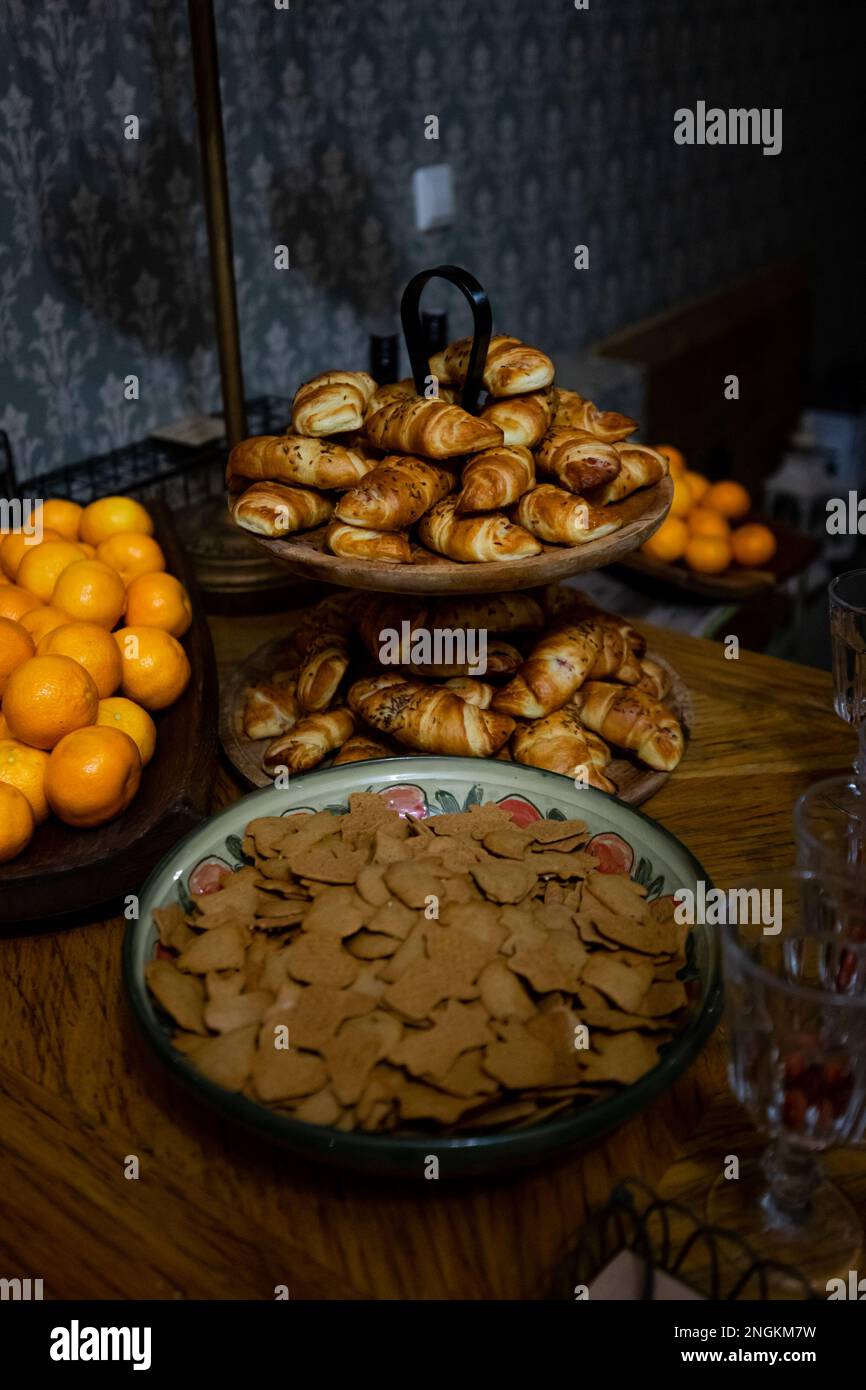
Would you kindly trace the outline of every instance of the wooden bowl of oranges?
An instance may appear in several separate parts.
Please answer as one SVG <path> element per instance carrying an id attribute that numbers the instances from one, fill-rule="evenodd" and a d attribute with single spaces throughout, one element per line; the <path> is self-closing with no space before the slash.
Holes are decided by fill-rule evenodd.
<path id="1" fill-rule="evenodd" d="M 195 613 L 180 546 L 165 508 L 153 507 L 161 522 L 158 536 L 152 513 L 133 497 L 104 497 L 84 506 L 65 498 L 46 499 L 22 518 L 21 528 L 0 534 L 0 866 L 0 882 L 20 880 L 18 918 L 30 918 L 35 884 L 18 873 L 19 864 L 42 876 L 99 865 L 102 851 L 119 853 L 127 836 L 110 824 L 131 814 L 144 784 L 148 792 L 129 827 L 136 837 L 149 836 L 185 767 L 179 736 L 189 745 L 190 719 L 202 694 L 203 678 L 194 679 L 194 668 L 212 665 L 210 641 L 203 618 Z M 166 737 L 165 764 L 154 777 L 146 772 Z M 127 889 L 134 889 L 135 868 L 128 856 Z M 57 911 L 71 906 L 65 889 Z"/>
<path id="2" fill-rule="evenodd" d="M 684 587 L 745 590 L 771 584 L 775 577 L 766 568 L 777 552 L 777 538 L 772 529 L 763 522 L 748 519 L 752 510 L 752 498 L 744 485 L 732 480 L 711 481 L 703 475 L 688 469 L 682 453 L 673 445 L 656 446 L 668 459 L 674 494 L 669 513 L 660 527 L 629 561 L 637 568 L 679 578 Z"/>

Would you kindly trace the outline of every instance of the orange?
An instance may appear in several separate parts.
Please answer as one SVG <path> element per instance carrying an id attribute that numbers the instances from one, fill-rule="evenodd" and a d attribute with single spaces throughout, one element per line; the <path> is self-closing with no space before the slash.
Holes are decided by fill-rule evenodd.
<path id="1" fill-rule="evenodd" d="M 95 722 L 98 709 L 98 693 L 92 677 L 78 662 L 64 655 L 37 655 L 16 668 L 9 679 L 3 698 L 3 711 L 11 736 L 34 747 L 48 749 L 53 748 L 65 734 Z"/>
<path id="2" fill-rule="evenodd" d="M 90 827 L 100 825 L 122 813 L 130 803 L 140 785 L 141 761 L 135 742 L 120 729 L 94 726 L 68 733 L 53 749 L 49 759 L 46 777 L 46 794 L 52 810 L 65 823 L 78 827 Z"/>
<path id="3" fill-rule="evenodd" d="M 693 501 L 695 505 L 700 505 L 703 498 L 710 487 L 710 480 L 700 473 L 686 470 L 683 475 L 686 481 L 689 485 Z"/>
<path id="4" fill-rule="evenodd" d="M 729 541 L 724 537 L 704 536 L 693 536 L 686 547 L 685 560 L 689 568 L 698 573 L 711 574 L 721 573 L 728 568 L 731 562 L 731 549 Z"/>
<path id="5" fill-rule="evenodd" d="M 671 473 L 682 473 L 686 468 L 686 462 L 684 456 L 680 450 L 673 445 L 664 444 L 656 446 L 656 451 L 660 453 L 667 458 L 669 467 Z"/>
<path id="6" fill-rule="evenodd" d="M 29 802 L 22 792 L 17 788 L 0 782 L 0 863 L 9 862 L 24 850 L 32 837 L 35 827 L 34 815 Z"/>
<path id="7" fill-rule="evenodd" d="M 19 622 L 26 613 L 43 607 L 41 601 L 33 594 L 20 588 L 14 584 L 9 584 L 0 588 L 0 616 Z"/>
<path id="8" fill-rule="evenodd" d="M 777 547 L 776 539 L 769 527 L 759 523 L 750 523 L 734 530 L 731 537 L 731 544 L 734 560 L 743 567 L 759 567 L 767 563 L 775 554 Z"/>
<path id="9" fill-rule="evenodd" d="M 121 659 L 117 644 L 106 629 L 95 624 L 83 623 L 69 623 L 55 628 L 44 636 L 38 644 L 38 655 L 63 655 L 79 662 L 92 677 L 100 699 L 107 698 L 119 687 L 121 679 Z"/>
<path id="10" fill-rule="evenodd" d="M 0 739 L 0 783 L 16 787 L 25 795 L 30 804 L 36 824 L 42 823 L 49 816 L 49 808 L 45 792 L 45 778 L 49 755 L 45 751 L 30 747 L 14 739 Z"/>
<path id="11" fill-rule="evenodd" d="M 50 527 L 60 533 L 64 538 L 74 541 L 78 540 L 80 521 L 84 508 L 79 504 L 66 498 L 48 498 L 36 511 L 40 513 L 43 527 Z"/>
<path id="12" fill-rule="evenodd" d="M 75 543 L 65 540 L 43 542 L 25 553 L 16 571 L 16 584 L 34 594 L 45 604 L 50 600 L 57 580 L 65 568 L 83 558 L 80 549 Z"/>
<path id="13" fill-rule="evenodd" d="M 177 638 L 185 634 L 192 622 L 192 609 L 189 596 L 183 585 L 173 576 L 164 572 L 158 572 L 140 576 L 132 581 L 127 591 L 126 622 L 131 626 L 144 626 L 161 628 Z"/>
<path id="14" fill-rule="evenodd" d="M 57 627 L 66 624 L 70 621 L 69 616 L 50 606 L 41 606 L 26 612 L 20 620 L 21 624 L 29 633 L 37 645 L 46 634 Z"/>
<path id="15" fill-rule="evenodd" d="M 58 580 L 51 598 L 51 605 L 77 621 L 93 622 L 107 629 L 114 628 L 124 610 L 126 594 L 122 580 L 115 570 L 98 560 L 82 559 L 65 569 Z"/>
<path id="16" fill-rule="evenodd" d="M 14 581 L 18 567 L 25 554 L 42 543 L 49 541 L 58 541 L 64 539 L 61 533 L 52 528 L 44 527 L 41 536 L 28 535 L 23 531 L 14 531 L 5 536 L 0 544 L 0 566 L 8 578 Z"/>
<path id="17" fill-rule="evenodd" d="M 85 558 L 91 559 L 95 559 L 97 555 L 97 551 L 96 547 L 80 540 L 78 543 L 80 548 L 84 554 Z"/>
<path id="18" fill-rule="evenodd" d="M 0 585 L 7 585 L 11 582 L 9 578 L 5 573 L 0 570 Z"/>
<path id="19" fill-rule="evenodd" d="M 673 477 L 673 498 L 670 509 L 669 515 L 676 518 L 686 516 L 691 508 L 692 504 L 692 496 L 690 487 L 683 475 L 674 472 Z"/>
<path id="20" fill-rule="evenodd" d="M 153 524 L 147 510 L 134 499 L 123 496 L 107 496 L 87 505 L 81 517 L 80 536 L 83 541 L 98 547 L 104 540 L 118 533 L 135 532 L 151 535 L 153 531 Z"/>
<path id="21" fill-rule="evenodd" d="M 697 536 L 712 536 L 726 538 L 730 535 L 730 527 L 726 518 L 716 511 L 702 506 L 696 506 L 689 515 L 687 523 L 689 534 Z"/>
<path id="22" fill-rule="evenodd" d="M 6 720 L 1 711 L 0 712 L 0 738 L 7 738 L 11 737 Z"/>
<path id="23" fill-rule="evenodd" d="M 739 519 L 747 514 L 751 506 L 750 494 L 742 484 L 729 480 L 725 480 L 712 484 L 702 500 L 702 505 L 716 510 L 729 519 Z"/>
<path id="24" fill-rule="evenodd" d="M 0 618 L 0 696 L 2 696 L 9 678 L 16 668 L 35 654 L 35 647 L 32 637 L 22 624 L 8 618 Z"/>
<path id="25" fill-rule="evenodd" d="M 139 626 L 125 627 L 114 634 L 123 658 L 122 693 L 148 710 L 159 710 L 173 703 L 185 690 L 191 675 L 190 665 L 183 647 L 174 637 L 158 628 Z"/>
<path id="26" fill-rule="evenodd" d="M 100 544 L 97 549 L 97 558 L 117 570 L 126 585 L 139 576 L 153 572 L 165 570 L 165 558 L 161 548 L 151 536 L 132 532 L 116 533 Z"/>
<path id="27" fill-rule="evenodd" d="M 150 716 L 142 707 L 123 697 L 115 697 L 100 700 L 96 725 L 117 728 L 130 736 L 137 745 L 143 767 L 151 760 L 156 747 L 156 726 Z"/>
<path id="28" fill-rule="evenodd" d="M 684 555 L 688 541 L 688 530 L 684 521 L 676 517 L 668 516 L 657 530 L 642 546 L 642 552 L 655 560 L 670 563 L 677 561 Z"/>

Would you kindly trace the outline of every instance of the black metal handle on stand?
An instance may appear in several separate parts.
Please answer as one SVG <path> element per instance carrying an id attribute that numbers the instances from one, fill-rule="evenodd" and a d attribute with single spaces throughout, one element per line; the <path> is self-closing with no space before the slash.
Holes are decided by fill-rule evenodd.
<path id="1" fill-rule="evenodd" d="M 492 327 L 492 311 L 486 292 L 480 283 L 472 274 L 460 267 L 444 265 L 419 272 L 407 284 L 401 300 L 401 320 L 416 389 L 419 395 L 425 395 L 427 377 L 431 374 L 421 326 L 419 308 L 421 295 L 428 281 L 433 278 L 445 279 L 460 289 L 472 309 L 474 326 L 473 341 L 461 399 L 462 408 L 471 414 L 476 412 Z"/>

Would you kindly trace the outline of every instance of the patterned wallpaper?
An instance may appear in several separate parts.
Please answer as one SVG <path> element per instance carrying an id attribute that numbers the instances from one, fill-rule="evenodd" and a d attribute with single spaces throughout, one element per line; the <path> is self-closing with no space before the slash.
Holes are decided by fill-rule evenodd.
<path id="1" fill-rule="evenodd" d="M 364 366 L 368 328 L 393 320 L 402 283 L 417 269 L 444 259 L 466 264 L 489 288 L 497 326 L 564 352 L 781 255 L 812 247 L 829 303 L 853 245 L 851 155 L 854 61 L 841 0 L 590 0 L 586 11 L 565 0 L 295 0 L 286 11 L 269 0 L 216 0 L 247 394 L 290 393 L 304 376 L 331 366 Z M 0 0 L 5 37 L 0 65 L 0 416 L 23 476 L 127 442 L 193 408 L 213 409 L 219 401 L 185 3 L 173 0 Z M 784 151 L 768 158 L 755 148 L 688 148 L 673 143 L 673 111 L 702 99 L 719 106 L 783 107 Z M 410 173 L 420 164 L 451 162 L 458 201 L 455 227 L 424 235 L 414 232 Z M 590 246 L 590 270 L 574 269 L 575 244 Z M 140 377 L 140 400 L 124 400 L 123 377 Z M 275 270 L 273 247 L 289 247 L 290 270 Z M 425 116 L 439 116 L 439 141 L 425 139 Z M 127 115 L 139 116 L 140 139 L 122 136 Z M 463 328 L 459 297 L 450 324 Z"/>

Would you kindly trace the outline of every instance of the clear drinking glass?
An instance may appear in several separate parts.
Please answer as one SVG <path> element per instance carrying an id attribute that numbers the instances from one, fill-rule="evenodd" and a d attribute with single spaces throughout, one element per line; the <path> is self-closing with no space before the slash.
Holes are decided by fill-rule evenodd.
<path id="1" fill-rule="evenodd" d="M 834 685 L 834 706 L 838 715 L 857 729 L 859 751 L 854 767 L 860 779 L 866 779 L 866 568 L 844 573 L 836 577 L 829 586 L 829 599 Z"/>
<path id="2" fill-rule="evenodd" d="M 728 913 L 729 923 L 722 930 L 726 1014 L 730 1047 L 729 1078 L 733 1092 L 770 1143 L 760 1160 L 744 1155 L 735 1174 L 727 1169 L 710 1190 L 708 1212 L 711 1222 L 736 1229 L 760 1256 L 794 1266 L 822 1290 L 827 1280 L 857 1268 L 863 1249 L 863 1229 L 857 1213 L 839 1189 L 824 1177 L 818 1157 L 828 1149 L 847 1144 L 860 1131 L 866 1112 L 866 944 L 866 896 L 859 880 L 794 868 L 750 881 L 751 898 Z"/>
<path id="3" fill-rule="evenodd" d="M 794 811 L 794 829 L 799 867 L 840 876 L 853 875 L 862 878 L 866 892 L 866 786 L 846 774 L 820 781 L 807 789 L 796 801 Z"/>

